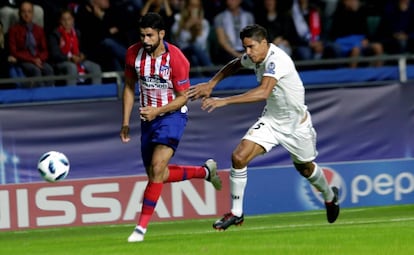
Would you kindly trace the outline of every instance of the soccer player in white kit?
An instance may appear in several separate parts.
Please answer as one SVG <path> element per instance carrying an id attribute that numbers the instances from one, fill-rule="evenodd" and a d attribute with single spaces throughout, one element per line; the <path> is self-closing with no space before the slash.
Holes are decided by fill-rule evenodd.
<path id="1" fill-rule="evenodd" d="M 330 187 L 322 170 L 314 161 L 317 155 L 316 144 L 316 133 L 312 124 L 311 116 L 304 101 L 304 87 L 292 59 L 282 50 L 273 44 L 267 41 L 267 31 L 259 25 L 249 25 L 240 32 L 240 38 L 246 51 L 242 56 L 229 62 L 207 82 L 198 84 L 190 88 L 188 96 L 194 100 L 202 97 L 202 109 L 210 112 L 217 108 L 232 104 L 256 102 L 266 100 L 266 105 L 261 116 L 256 123 L 251 126 L 232 154 L 232 164 L 230 172 L 230 187 L 232 202 L 231 211 L 212 225 L 215 229 L 224 230 L 233 225 L 240 225 L 244 222 L 243 207 L 243 198 L 247 180 L 247 164 L 257 156 L 270 151 L 273 147 L 280 145 L 289 151 L 295 167 L 315 188 L 321 192 L 324 199 L 327 213 L 327 219 L 329 223 L 335 222 L 339 214 L 338 191 L 337 187 Z M 220 98 L 209 97 L 215 86 L 223 79 L 235 73 L 242 67 L 254 69 L 259 85 L 243 94 Z"/>

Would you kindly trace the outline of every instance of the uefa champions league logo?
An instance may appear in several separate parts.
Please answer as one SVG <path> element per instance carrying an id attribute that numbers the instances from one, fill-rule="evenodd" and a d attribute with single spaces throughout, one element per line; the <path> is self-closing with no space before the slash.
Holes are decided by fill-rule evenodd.
<path id="1" fill-rule="evenodd" d="M 309 183 L 306 179 L 302 178 L 302 185 L 300 185 L 300 191 L 299 195 L 308 208 L 305 209 L 320 209 L 324 208 L 324 200 L 320 192 Z M 347 189 L 346 184 L 341 176 L 332 168 L 320 166 L 325 175 L 327 179 L 328 183 L 330 187 L 334 186 L 338 187 L 339 191 L 339 203 L 345 200 L 347 193 Z"/>

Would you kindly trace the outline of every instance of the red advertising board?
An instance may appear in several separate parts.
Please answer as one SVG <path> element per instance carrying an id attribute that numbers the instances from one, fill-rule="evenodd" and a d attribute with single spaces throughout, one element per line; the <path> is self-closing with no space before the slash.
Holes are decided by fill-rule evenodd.
<path id="1" fill-rule="evenodd" d="M 31 228 L 65 226 L 74 226 L 94 224 L 101 224 L 134 223 L 138 216 L 141 209 L 142 197 L 148 179 L 144 176 L 128 176 L 115 178 L 102 178 L 75 180 L 69 180 L 56 183 L 39 182 L 35 183 L 0 185 L 0 199 L 1 203 L 0 212 L 0 230 L 14 230 Z M 210 183 L 203 180 L 194 180 L 165 184 L 152 219 L 154 221 L 206 218 L 219 216 L 229 211 L 229 192 L 228 171 L 220 171 L 220 175 L 223 181 L 223 187 L 221 191 L 216 191 Z"/>

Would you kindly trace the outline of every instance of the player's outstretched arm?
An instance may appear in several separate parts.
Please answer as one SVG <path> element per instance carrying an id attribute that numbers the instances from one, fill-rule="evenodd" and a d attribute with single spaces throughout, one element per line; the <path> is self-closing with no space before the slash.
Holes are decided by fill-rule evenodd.
<path id="1" fill-rule="evenodd" d="M 202 99 L 206 98 L 210 96 L 214 88 L 220 81 L 229 76 L 230 76 L 238 71 L 241 67 L 241 65 L 240 58 L 236 58 L 229 62 L 222 68 L 207 82 L 200 83 L 195 85 L 191 87 L 187 95 L 191 100 Z"/>
<path id="2" fill-rule="evenodd" d="M 191 99 L 192 101 L 196 100 L 200 98 L 206 98 L 210 96 L 213 89 L 215 85 L 209 82 L 202 82 L 204 83 L 199 83 L 191 87 L 190 88 L 188 92 L 187 97 Z"/>
<path id="3" fill-rule="evenodd" d="M 257 87 L 250 90 L 242 94 L 235 95 L 221 98 L 214 97 L 210 98 L 203 98 L 202 105 L 202 109 L 206 111 L 211 112 L 217 108 L 232 104 L 236 104 L 257 102 L 265 100 L 268 98 L 277 82 L 276 78 L 270 77 L 263 77 L 261 84 Z"/>

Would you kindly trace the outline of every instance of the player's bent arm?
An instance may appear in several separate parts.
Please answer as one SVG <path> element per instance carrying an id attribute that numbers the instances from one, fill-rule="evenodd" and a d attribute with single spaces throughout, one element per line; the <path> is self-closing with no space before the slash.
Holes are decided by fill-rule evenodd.
<path id="1" fill-rule="evenodd" d="M 171 112 L 178 110 L 187 103 L 188 98 L 187 97 L 187 91 L 189 90 L 185 90 L 181 91 L 175 91 L 176 97 L 174 100 L 167 104 L 163 106 L 158 108 L 158 115 L 159 115 Z"/>
<path id="2" fill-rule="evenodd" d="M 259 86 L 246 92 L 242 94 L 232 96 L 223 98 L 221 99 L 224 100 L 226 105 L 231 104 L 246 103 L 257 102 L 262 101 L 267 99 L 272 92 L 273 89 L 276 85 L 277 81 L 276 79 L 272 77 L 264 76 Z"/>
<path id="3" fill-rule="evenodd" d="M 201 98 L 205 98 L 209 97 L 215 86 L 222 80 L 229 76 L 230 76 L 238 71 L 241 67 L 241 62 L 240 58 L 236 58 L 229 62 L 216 73 L 208 82 L 204 82 L 191 87 L 187 95 L 187 97 L 191 98 L 191 100 L 195 100 Z"/>
<path id="4" fill-rule="evenodd" d="M 136 81 L 135 79 L 126 77 L 125 80 L 125 84 L 123 92 L 123 119 L 122 126 L 129 126 L 129 124 L 130 118 L 134 103 L 135 97 L 135 87 Z"/>

